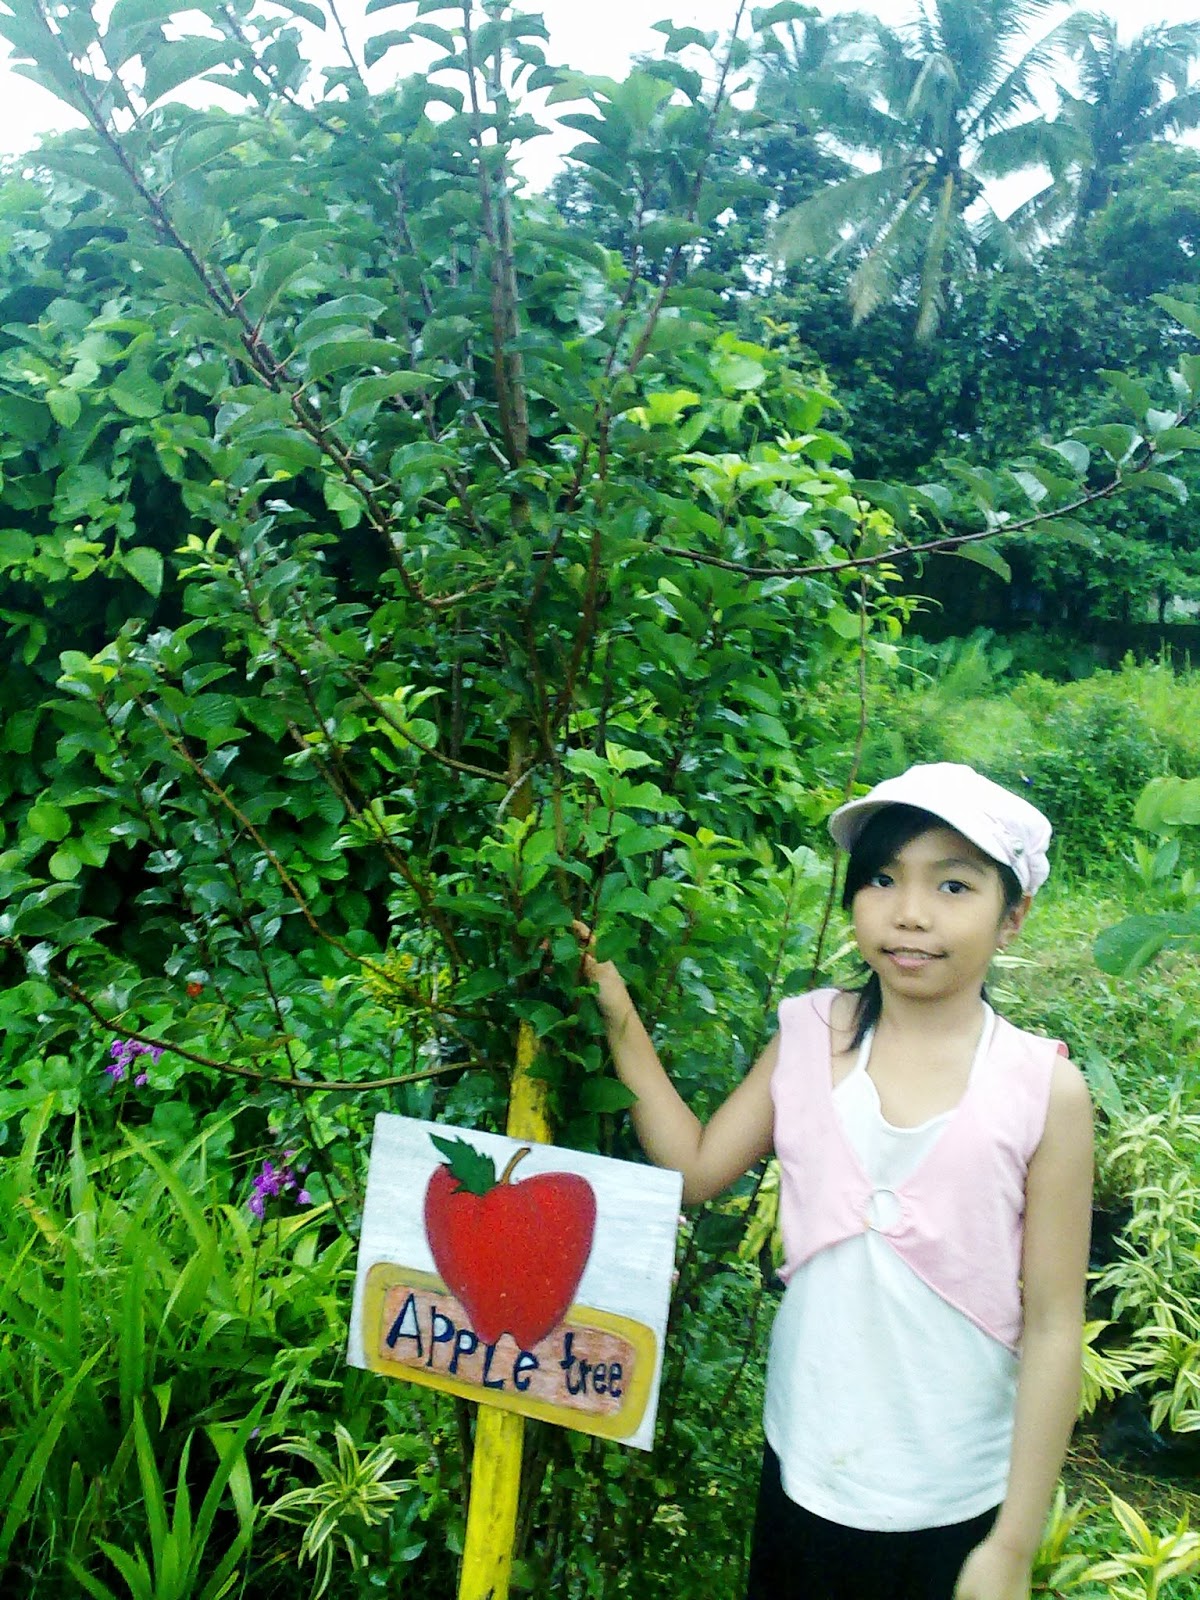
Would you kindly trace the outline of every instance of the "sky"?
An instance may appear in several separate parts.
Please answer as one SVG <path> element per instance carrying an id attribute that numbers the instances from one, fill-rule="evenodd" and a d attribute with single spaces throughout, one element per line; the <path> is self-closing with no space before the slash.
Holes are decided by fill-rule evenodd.
<path id="1" fill-rule="evenodd" d="M 676 25 L 726 32 L 733 20 L 738 0 L 602 0 L 598 5 L 575 0 L 524 0 L 523 9 L 542 12 L 550 35 L 548 60 L 591 73 L 622 76 L 632 55 L 648 51 L 658 54 L 663 40 L 650 26 L 656 19 L 669 17 Z M 29 148 L 39 133 L 71 125 L 71 114 L 49 94 L 11 69 L 4 46 L 0 43 L 0 153 L 16 153 Z M 1126 37 L 1153 23 L 1196 20 L 1199 0 L 1094 0 L 1091 8 L 1115 16 Z M 415 15 L 406 5 L 397 9 L 394 20 L 383 13 L 364 18 L 365 0 L 342 0 L 341 12 L 352 36 L 403 25 Z M 540 188 L 575 135 L 564 136 L 538 142 L 526 163 L 526 176 Z M 913 15 L 916 0 L 879 0 L 871 7 L 862 0 L 826 0 L 822 10 L 871 9 L 892 25 Z M 376 86 L 415 70 L 419 63 L 393 50 L 372 74 Z M 1046 12 L 1034 31 L 1044 31 L 1072 8 L 1066 2 Z M 750 0 L 757 6 L 768 0 Z"/>

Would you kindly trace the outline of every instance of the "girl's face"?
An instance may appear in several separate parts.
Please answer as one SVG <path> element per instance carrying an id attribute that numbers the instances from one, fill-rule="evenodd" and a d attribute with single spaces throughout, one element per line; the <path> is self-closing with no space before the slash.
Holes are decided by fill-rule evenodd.
<path id="1" fill-rule="evenodd" d="M 856 938 L 863 958 L 878 975 L 884 993 L 931 999 L 981 990 L 994 954 L 1014 937 L 1028 907 L 1028 896 L 1016 909 L 1006 911 L 1003 887 L 995 864 L 964 837 L 948 827 L 937 827 L 915 836 L 855 894 L 852 907 Z"/>

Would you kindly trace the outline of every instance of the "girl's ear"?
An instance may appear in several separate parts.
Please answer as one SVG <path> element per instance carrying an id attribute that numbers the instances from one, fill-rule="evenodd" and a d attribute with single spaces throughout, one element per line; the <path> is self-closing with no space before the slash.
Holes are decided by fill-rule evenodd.
<path id="1" fill-rule="evenodd" d="M 998 935 L 997 945 L 998 949 L 1004 949 L 1018 934 L 1031 906 L 1032 894 L 1026 893 L 1016 905 L 1005 912 Z"/>

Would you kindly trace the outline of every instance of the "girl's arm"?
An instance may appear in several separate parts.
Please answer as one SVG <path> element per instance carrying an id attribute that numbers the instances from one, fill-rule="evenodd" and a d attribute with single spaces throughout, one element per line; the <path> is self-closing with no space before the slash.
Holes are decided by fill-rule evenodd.
<path id="1" fill-rule="evenodd" d="M 597 985 L 598 999 L 617 1075 L 638 1098 L 632 1110 L 634 1126 L 645 1153 L 655 1164 L 680 1171 L 684 1178 L 683 1202 L 696 1205 L 717 1195 L 771 1149 L 773 1121 L 770 1081 L 777 1053 L 777 1040 L 771 1041 L 746 1076 L 704 1126 L 689 1108 L 669 1079 L 615 964 L 595 961 L 585 943 L 584 970 Z M 579 924 L 580 938 L 589 939 L 588 931 Z"/>
<path id="2" fill-rule="evenodd" d="M 988 1600 L 1029 1595 L 1029 1575 L 1078 1410 L 1092 1187 L 1092 1122 L 1090 1097 L 1080 1070 L 1064 1058 L 1056 1064 L 1045 1130 L 1027 1174 L 1023 1266 L 1024 1327 L 1011 1464 L 1006 1496 L 991 1534 L 966 1561 L 956 1592 L 957 1600 Z"/>

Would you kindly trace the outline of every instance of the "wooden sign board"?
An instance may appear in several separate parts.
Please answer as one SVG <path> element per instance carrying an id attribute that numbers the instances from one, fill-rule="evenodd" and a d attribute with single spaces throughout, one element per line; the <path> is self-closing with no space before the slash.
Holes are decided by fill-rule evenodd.
<path id="1" fill-rule="evenodd" d="M 375 1120 L 348 1351 L 351 1364 L 648 1449 L 652 1444 L 682 1184 L 676 1172 L 382 1113 Z"/>

